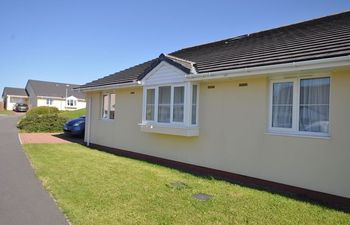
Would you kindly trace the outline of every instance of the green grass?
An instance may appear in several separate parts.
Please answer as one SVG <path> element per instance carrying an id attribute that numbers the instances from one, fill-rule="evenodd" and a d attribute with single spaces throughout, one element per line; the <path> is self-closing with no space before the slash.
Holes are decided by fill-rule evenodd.
<path id="1" fill-rule="evenodd" d="M 80 110 L 68 111 L 63 111 L 59 113 L 59 115 L 68 119 L 71 119 L 83 116 L 84 114 L 85 116 L 86 110 L 87 109 L 78 109 Z"/>
<path id="2" fill-rule="evenodd" d="M 0 110 L 0 114 L 3 115 L 12 115 L 15 113 L 13 111 L 5 110 L 1 111 Z"/>
<path id="3" fill-rule="evenodd" d="M 172 169 L 136 160 L 120 157 L 90 149 L 77 144 L 35 144 L 23 146 L 33 165 L 37 175 L 42 181 L 45 187 L 50 191 L 73 225 L 142 224 L 189 224 L 193 225 L 214 224 L 314 224 L 350 224 L 350 214 L 305 202 L 299 201 L 275 194 L 244 187 L 226 182 L 198 177 Z M 191 198 L 192 194 L 202 192 L 215 196 L 209 201 L 201 201 Z M 166 185 L 179 180 L 187 184 L 189 188 L 181 189 L 173 189 Z"/>

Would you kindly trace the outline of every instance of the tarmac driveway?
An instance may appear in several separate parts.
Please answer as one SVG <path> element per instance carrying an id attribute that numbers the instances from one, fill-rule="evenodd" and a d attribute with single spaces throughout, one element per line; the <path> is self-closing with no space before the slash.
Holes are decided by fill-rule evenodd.
<path id="1" fill-rule="evenodd" d="M 0 225 L 69 225 L 62 213 L 58 208 L 54 201 L 42 186 L 40 182 L 35 175 L 33 170 L 20 144 L 16 127 L 18 116 L 1 116 L 0 119 Z"/>

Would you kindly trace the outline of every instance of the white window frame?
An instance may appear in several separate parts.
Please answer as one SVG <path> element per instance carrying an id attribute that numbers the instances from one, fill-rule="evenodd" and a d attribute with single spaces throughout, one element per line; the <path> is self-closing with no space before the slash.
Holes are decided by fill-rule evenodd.
<path id="1" fill-rule="evenodd" d="M 51 106 L 52 104 L 53 106 L 53 99 L 51 98 L 47 98 L 46 100 L 46 104 Z"/>
<path id="2" fill-rule="evenodd" d="M 111 121 L 115 120 L 116 118 L 116 106 L 115 109 L 114 114 L 114 118 L 112 119 L 110 118 L 111 104 L 111 95 L 114 94 L 115 94 L 115 106 L 117 99 L 116 101 L 117 96 L 115 92 L 105 92 L 101 94 L 100 99 L 101 104 L 100 105 L 100 117 L 102 120 Z M 108 105 L 107 110 L 108 108 L 107 117 L 108 118 L 104 118 L 103 116 L 104 112 L 104 96 L 107 95 L 108 97 Z"/>
<path id="3" fill-rule="evenodd" d="M 304 79 L 325 78 L 329 78 L 330 82 L 330 96 L 331 94 L 331 85 L 332 81 L 330 75 L 323 75 L 319 76 L 301 76 L 293 78 L 283 79 L 271 79 L 269 87 L 270 88 L 269 93 L 269 101 L 268 128 L 268 132 L 272 133 L 281 134 L 285 134 L 301 136 L 307 136 L 330 137 L 330 131 L 331 115 L 330 111 L 331 107 L 331 97 L 329 104 L 329 122 L 328 133 L 317 132 L 299 131 L 299 125 L 300 103 L 300 81 Z M 273 84 L 278 83 L 282 83 L 284 82 L 293 82 L 293 101 L 292 124 L 292 128 L 286 128 L 272 127 L 272 114 L 273 92 Z"/>
<path id="4" fill-rule="evenodd" d="M 143 94 L 142 119 L 142 124 L 150 124 L 163 126 L 182 127 L 198 127 L 198 118 L 199 112 L 198 114 L 199 96 L 199 83 L 194 83 L 184 82 L 186 83 L 161 84 L 149 86 L 144 86 Z M 170 123 L 164 122 L 158 122 L 158 109 L 159 91 L 159 87 L 165 87 L 168 86 L 171 88 L 170 105 Z M 184 99 L 183 122 L 177 122 L 173 120 L 174 98 L 174 87 L 184 87 Z M 147 94 L 147 90 L 154 89 L 155 91 L 154 114 L 154 120 L 146 120 Z M 192 106 L 192 85 L 197 85 L 197 95 L 196 116 L 196 124 L 191 124 Z"/>

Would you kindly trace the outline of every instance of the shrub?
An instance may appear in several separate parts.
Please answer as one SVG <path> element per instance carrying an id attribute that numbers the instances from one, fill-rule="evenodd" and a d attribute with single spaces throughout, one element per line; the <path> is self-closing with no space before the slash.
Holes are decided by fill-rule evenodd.
<path id="1" fill-rule="evenodd" d="M 66 121 L 66 118 L 60 116 L 56 113 L 52 114 L 34 114 L 36 113 L 25 116 L 27 117 L 22 118 L 18 125 L 18 128 L 27 132 L 61 132 Z"/>
<path id="2" fill-rule="evenodd" d="M 40 107 L 35 107 L 30 109 L 27 113 L 26 115 L 28 116 L 35 115 L 53 114 L 55 114 L 59 113 L 59 111 L 56 107 L 42 106 L 38 106 Z"/>

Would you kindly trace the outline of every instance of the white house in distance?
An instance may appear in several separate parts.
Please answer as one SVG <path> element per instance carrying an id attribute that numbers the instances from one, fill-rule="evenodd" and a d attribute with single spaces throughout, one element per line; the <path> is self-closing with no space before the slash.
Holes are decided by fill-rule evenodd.
<path id="1" fill-rule="evenodd" d="M 86 142 L 92 146 L 125 155 L 183 168 L 192 171 L 203 172 L 235 181 L 255 184 L 294 193 L 310 198 L 332 203 L 350 205 L 350 118 L 350 12 L 338 14 L 278 28 L 183 49 L 169 54 L 162 54 L 157 58 L 83 85 L 79 89 L 86 93 L 88 102 L 85 135 Z"/>
<path id="2" fill-rule="evenodd" d="M 85 95 L 86 94 L 72 90 L 80 85 L 63 83 L 34 80 L 28 80 L 25 89 L 4 87 L 3 95 L 4 103 L 6 100 L 5 106 L 7 110 L 12 110 L 15 103 L 25 103 L 29 105 L 29 107 L 46 106 L 55 107 L 61 110 L 74 110 L 81 109 L 86 107 Z"/>
<path id="3" fill-rule="evenodd" d="M 83 93 L 72 90 L 80 85 L 63 83 L 53 82 L 34 80 L 28 80 L 25 88 L 28 94 L 29 98 L 29 107 L 44 106 L 49 106 L 58 108 L 60 110 L 75 110 L 87 107 L 86 106 L 85 96 Z"/>
<path id="4" fill-rule="evenodd" d="M 28 104 L 28 95 L 25 89 L 21 88 L 7 87 L 5 87 L 3 91 L 2 96 L 4 104 L 4 109 L 8 110 L 12 110 L 15 104 L 18 103 L 24 103 Z"/>

